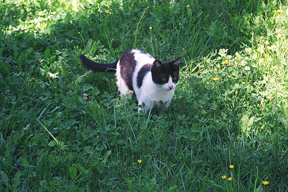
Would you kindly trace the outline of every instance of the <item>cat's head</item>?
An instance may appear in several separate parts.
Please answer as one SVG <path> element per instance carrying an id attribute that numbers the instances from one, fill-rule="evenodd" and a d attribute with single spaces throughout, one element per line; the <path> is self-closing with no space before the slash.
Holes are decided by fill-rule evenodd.
<path id="1" fill-rule="evenodd" d="M 151 69 L 152 77 L 152 79 L 154 83 L 159 85 L 164 89 L 168 91 L 171 90 L 175 89 L 176 85 L 177 81 L 178 83 L 179 74 L 179 70 L 180 58 L 177 59 L 169 62 L 160 62 L 159 60 L 155 60 Z"/>

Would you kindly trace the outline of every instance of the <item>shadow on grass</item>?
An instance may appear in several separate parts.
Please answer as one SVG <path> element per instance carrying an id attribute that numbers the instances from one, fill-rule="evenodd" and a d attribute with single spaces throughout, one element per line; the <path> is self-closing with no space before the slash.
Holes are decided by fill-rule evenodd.
<path id="1" fill-rule="evenodd" d="M 137 41 L 141 49 L 151 53 L 151 44 L 149 26 L 153 26 L 153 32 L 157 38 L 158 49 L 157 54 L 160 58 L 162 53 L 167 60 L 170 55 L 181 55 L 182 57 L 199 58 L 221 48 L 229 49 L 231 53 L 241 50 L 241 44 L 249 44 L 252 33 L 259 29 L 258 34 L 265 33 L 265 29 L 250 26 L 254 15 L 262 13 L 264 8 L 269 12 L 273 11 L 271 7 L 265 7 L 260 1 L 237 2 L 207 1 L 196 1 L 188 6 L 183 1 L 172 6 L 164 1 L 138 1 L 133 4 L 127 3 L 122 6 L 115 4 L 110 7 L 106 5 L 100 8 L 96 5 L 85 5 L 87 9 L 76 14 L 66 12 L 65 17 L 50 25 L 49 33 L 41 34 L 33 31 L 27 32 L 20 30 L 7 34 L 5 29 L 0 29 L 5 36 L 0 38 L 0 44 L 4 44 L 4 48 L 0 54 L 2 67 L 7 64 L 8 68 L 3 71 L 0 97 L 3 108 L 2 112 L 7 118 L 2 122 L 5 132 L 2 132 L 5 140 L 9 140 L 7 145 L 1 145 L 1 153 L 5 151 L 6 158 L 5 171 L 11 177 L 19 170 L 27 170 L 21 165 L 26 163 L 25 159 L 20 163 L 17 156 L 24 156 L 32 166 L 39 154 L 46 154 L 42 161 L 38 161 L 35 177 L 37 184 L 46 182 L 46 176 L 38 177 L 43 174 L 42 167 L 46 169 L 47 181 L 51 180 L 51 169 L 44 165 L 51 164 L 57 176 L 59 167 L 66 176 L 69 164 L 65 161 L 54 159 L 53 155 L 49 156 L 47 151 L 60 152 L 51 148 L 47 149 L 47 143 L 52 140 L 49 135 L 41 131 L 35 119 L 45 112 L 44 123 L 52 127 L 51 132 L 57 136 L 61 132 L 65 142 L 71 147 L 73 142 L 71 138 L 80 139 L 73 136 L 71 132 L 75 135 L 79 128 L 83 128 L 81 134 L 86 134 L 88 139 L 91 133 L 95 134 L 95 124 L 88 129 L 92 132 L 85 133 L 89 115 L 84 111 L 86 102 L 82 97 L 88 90 L 110 93 L 117 88 L 111 89 L 112 81 L 104 74 L 89 77 L 81 83 L 75 83 L 76 78 L 87 71 L 80 63 L 78 55 L 84 52 L 92 56 L 97 55 L 96 59 L 102 61 L 118 59 L 126 49 L 131 49 L 134 43 L 135 29 L 141 15 L 146 7 L 150 7 L 140 24 Z M 208 86 L 197 77 L 193 76 L 185 81 L 192 81 L 176 94 L 172 118 L 177 119 L 171 126 L 181 126 L 187 128 L 191 127 L 198 132 L 212 128 L 215 132 L 229 124 L 230 128 L 237 129 L 238 118 L 220 122 L 223 113 L 218 112 L 225 109 L 225 102 L 220 106 L 213 106 L 213 101 L 217 101 L 217 97 L 210 97 L 211 93 L 217 95 L 215 90 Z M 40 76 L 39 66 L 50 72 L 63 72 L 54 80 Z M 17 8 L 13 3 L 13 13 L 21 13 L 21 7 Z M 201 142 L 208 155 L 209 142 Z M 101 98 L 94 99 L 95 109 L 102 108 L 96 101 Z M 21 20 L 27 19 L 27 13 L 23 13 Z M 106 136 L 107 146 L 111 136 Z M 186 53 L 180 51 L 184 46 L 187 51 Z M 109 133 L 115 132 L 112 122 L 110 129 L 114 129 Z M 12 26 L 18 26 L 19 22 L 15 21 Z M 40 151 L 30 154 L 31 149 Z M 72 156 L 70 163 L 74 165 L 73 158 L 78 159 Z M 83 86 L 83 84 L 93 84 L 93 86 Z M 225 139 L 235 139 L 226 135 Z M 107 95 L 105 102 L 110 103 Z M 90 98 L 99 96 L 95 93 Z M 14 17 L 9 13 L 9 19 Z M 183 137 L 188 137 L 185 131 Z M 4 23 L 5 28 L 10 24 Z M 222 130 L 221 135 L 227 130 Z M 94 138 L 95 144 L 98 138 Z M 82 159 L 88 159 L 94 155 Z M 101 163 L 101 167 L 107 166 Z M 58 155 L 61 160 L 62 154 Z M 11 145 L 13 149 L 7 148 Z M 13 165 L 12 170 L 9 164 Z M 123 124 L 123 129 L 127 126 Z M 104 148 L 109 150 L 109 146 Z M 56 56 L 55 60 L 51 59 Z"/>
<path id="2" fill-rule="evenodd" d="M 20 29 L 11 33 L 7 34 L 5 29 L 1 29 L 1 33 L 6 35 L 0 37 L 0 41 L 4 48 L 0 56 L 3 72 L 2 77 L 9 76 L 13 73 L 25 72 L 29 79 L 40 74 L 39 67 L 46 67 L 46 71 L 61 72 L 66 71 L 62 78 L 70 79 L 86 71 L 78 59 L 78 55 L 83 52 L 92 55 L 98 55 L 97 60 L 101 62 L 112 62 L 118 59 L 125 50 L 129 49 L 133 46 L 136 26 L 145 8 L 149 6 L 148 10 L 140 24 L 137 41 L 141 43 L 140 48 L 151 53 L 151 46 L 149 26 L 153 26 L 155 30 L 155 36 L 160 37 L 157 41 L 159 48 L 158 52 L 167 55 L 182 55 L 182 57 L 199 58 L 223 47 L 231 52 L 240 51 L 242 44 L 249 44 L 252 33 L 259 29 L 258 34 L 265 33 L 265 29 L 261 29 L 251 26 L 251 22 L 256 14 L 263 14 L 263 10 L 269 12 L 274 8 L 268 7 L 260 1 L 237 2 L 217 1 L 207 0 L 190 4 L 183 2 L 172 4 L 163 1 L 159 2 L 149 1 L 139 1 L 132 4 L 128 2 L 122 5 L 116 4 L 109 5 L 104 4 L 98 5 L 85 4 L 86 9 L 75 13 L 66 12 L 63 18 L 50 25 L 49 33 L 44 34 L 34 31 L 26 32 Z M 0 6 L 0 11 L 3 15 L 1 20 L 10 22 L 3 22 L 4 28 L 12 25 L 16 27 L 20 20 L 25 21 L 28 17 L 27 10 L 20 5 L 11 3 Z M 106 77 L 102 74 L 92 79 L 88 77 L 87 82 L 99 87 L 101 92 L 115 90 L 116 88 L 111 89 L 111 75 Z M 55 54 L 57 62 L 65 60 L 63 65 L 55 64 L 49 61 Z M 184 46 L 188 47 L 186 53 L 178 53 Z M 201 98 L 204 93 L 200 90 L 197 97 Z M 62 80 L 64 87 L 68 84 L 67 80 Z M 192 41 L 191 39 L 197 34 L 197 38 Z M 201 51 L 195 50 L 196 45 Z M 20 91 L 15 89 L 12 94 Z M 165 41 L 162 32 L 167 37 Z M 196 43 L 189 45 L 190 41 Z M 47 9 L 42 6 L 42 10 Z"/>
<path id="3" fill-rule="evenodd" d="M 125 50 L 133 48 L 137 23 L 139 22 L 139 26 L 137 34 L 137 48 L 142 49 L 150 53 L 152 52 L 151 43 L 156 45 L 159 49 L 154 56 L 162 57 L 169 57 L 169 55 L 180 55 L 184 57 L 195 58 L 200 58 L 210 53 L 223 48 L 228 49 L 228 53 L 232 54 L 240 50 L 243 44 L 250 45 L 250 41 L 253 33 L 258 34 L 266 34 L 266 29 L 252 24 L 255 15 L 260 15 L 267 11 L 273 11 L 261 1 L 233 2 L 207 0 L 187 5 L 183 2 L 171 5 L 166 2 L 139 1 L 134 3 L 127 2 L 120 6 L 119 4 L 105 5 L 85 5 L 86 9 L 73 15 L 68 12 L 65 18 L 56 23 L 51 26 L 51 37 L 56 37 L 62 46 L 71 46 L 79 46 L 84 48 L 89 39 L 100 43 L 114 59 L 118 59 Z M 149 26 L 153 27 L 153 34 L 157 40 L 151 42 Z M 142 20 L 138 22 L 144 11 L 144 9 L 149 7 Z M 101 51 L 96 49 L 92 54 L 101 54 Z M 184 48 L 188 51 L 182 52 L 182 48 Z"/>
<path id="4" fill-rule="evenodd" d="M 161 57 L 169 57 L 169 55 L 175 55 L 192 58 L 199 58 L 222 48 L 228 49 L 229 53 L 240 51 L 243 44 L 249 44 L 253 32 L 257 31 L 257 34 L 266 33 L 265 29 L 258 26 L 254 27 L 251 23 L 255 15 L 268 11 L 272 11 L 270 7 L 264 6 L 262 1 L 232 2 L 208 0 L 185 5 L 185 2 L 170 4 L 166 2 L 140 1 L 134 3 L 126 2 L 121 6 L 116 3 L 111 5 L 85 4 L 86 9 L 75 14 L 67 12 L 65 17 L 50 25 L 50 33 L 41 35 L 44 38 L 33 37 L 37 32 L 23 32 L 20 27 L 18 31 L 10 34 L 6 34 L 6 39 L 2 39 L 5 48 L 2 57 L 8 57 L 12 56 L 14 60 L 18 60 L 19 54 L 13 55 L 13 52 L 29 51 L 29 48 L 43 53 L 47 47 L 52 47 L 58 45 L 53 51 L 66 49 L 71 51 L 76 47 L 83 50 L 91 38 L 94 45 L 87 47 L 94 50 L 85 50 L 93 55 L 98 55 L 105 54 L 105 56 L 110 62 L 117 60 L 123 52 L 133 47 L 136 26 L 145 8 L 149 6 L 148 10 L 140 24 L 137 40 L 139 48 L 151 53 L 151 43 L 149 33 L 149 26 L 153 26 L 155 29 L 154 35 L 158 42 L 152 42 L 159 47 L 156 56 Z M 24 21 L 37 10 L 36 4 L 29 8 L 29 14 L 26 6 L 10 3 L 6 3 L 0 7 L 4 27 L 13 26 L 19 26 L 20 20 Z M 40 5 L 41 10 L 49 9 L 46 4 Z M 184 46 L 187 51 L 180 51 Z M 167 39 L 162 36 L 163 33 Z"/>

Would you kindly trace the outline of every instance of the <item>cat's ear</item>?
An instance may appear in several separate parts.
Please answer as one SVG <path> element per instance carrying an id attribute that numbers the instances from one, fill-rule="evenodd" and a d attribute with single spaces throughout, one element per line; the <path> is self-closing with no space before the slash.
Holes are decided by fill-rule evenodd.
<path id="1" fill-rule="evenodd" d="M 170 62 L 170 67 L 173 67 L 171 69 L 175 71 L 179 71 L 180 60 L 180 56 L 179 58 Z"/>
<path id="2" fill-rule="evenodd" d="M 163 65 L 159 60 L 155 60 L 153 63 L 152 70 L 151 68 L 152 72 L 156 73 L 160 73 L 163 69 L 163 67 L 162 69 Z"/>
<path id="3" fill-rule="evenodd" d="M 181 58 L 179 56 L 179 58 L 173 61 L 172 60 L 173 65 L 179 67 Z"/>
<path id="4" fill-rule="evenodd" d="M 157 68 L 161 68 L 163 65 L 159 60 L 155 60 L 153 63 L 153 67 Z"/>

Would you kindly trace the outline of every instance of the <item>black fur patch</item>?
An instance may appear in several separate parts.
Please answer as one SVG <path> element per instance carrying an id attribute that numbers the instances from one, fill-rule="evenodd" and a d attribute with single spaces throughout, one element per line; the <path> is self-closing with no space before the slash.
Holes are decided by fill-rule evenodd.
<path id="1" fill-rule="evenodd" d="M 173 82 L 176 83 L 177 83 L 179 76 L 179 67 L 178 60 L 173 61 L 169 62 L 161 62 L 157 60 L 155 60 L 151 69 L 152 77 L 153 82 L 157 84 L 164 84 L 168 82 L 169 78 L 170 75 L 171 77 Z"/>
<path id="2" fill-rule="evenodd" d="M 115 72 L 117 62 L 116 62 L 109 64 L 104 64 L 95 62 L 89 59 L 85 56 L 82 54 L 81 53 L 80 57 L 79 57 L 83 64 L 84 64 L 90 69 L 94 71 L 101 72 Z"/>
<path id="3" fill-rule="evenodd" d="M 137 86 L 140 88 L 142 86 L 143 80 L 145 76 L 151 69 L 151 64 L 147 64 L 143 66 L 138 73 L 137 80 Z"/>
<path id="4" fill-rule="evenodd" d="M 124 53 L 120 60 L 120 72 L 121 76 L 125 82 L 129 89 L 130 90 L 134 91 L 132 83 L 133 73 L 135 69 L 136 63 L 134 56 L 134 52 L 133 54 L 131 50 L 129 50 Z"/>

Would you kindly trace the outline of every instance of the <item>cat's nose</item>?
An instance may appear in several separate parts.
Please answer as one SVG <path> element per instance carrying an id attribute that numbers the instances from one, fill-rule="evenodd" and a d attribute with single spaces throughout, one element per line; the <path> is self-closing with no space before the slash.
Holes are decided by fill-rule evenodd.
<path id="1" fill-rule="evenodd" d="M 173 85 L 171 85 L 167 87 L 169 87 L 169 89 L 171 89 L 173 88 Z"/>

